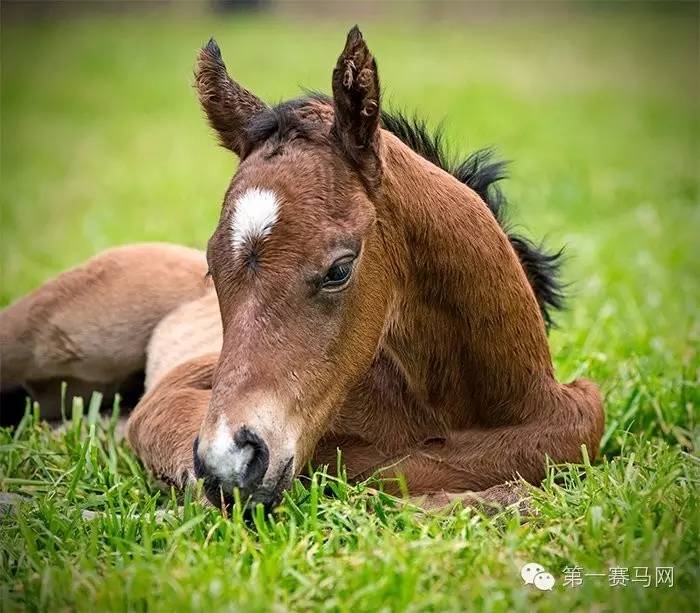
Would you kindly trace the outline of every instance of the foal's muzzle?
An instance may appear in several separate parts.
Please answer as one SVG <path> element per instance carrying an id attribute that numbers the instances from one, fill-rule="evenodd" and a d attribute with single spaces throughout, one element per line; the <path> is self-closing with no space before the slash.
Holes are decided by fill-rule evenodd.
<path id="1" fill-rule="evenodd" d="M 240 494 L 241 503 L 262 503 L 265 507 L 270 508 L 279 502 L 285 489 L 291 485 L 292 475 L 292 458 L 273 475 L 268 475 L 268 484 L 264 485 L 270 462 L 270 455 L 268 447 L 264 440 L 253 431 L 244 426 L 235 433 L 226 448 L 217 448 L 215 453 L 211 452 L 200 454 L 199 437 L 194 439 L 193 450 L 195 475 L 199 479 L 203 479 L 204 491 L 209 501 L 217 507 L 231 505 L 234 499 L 233 492 L 237 488 Z"/>

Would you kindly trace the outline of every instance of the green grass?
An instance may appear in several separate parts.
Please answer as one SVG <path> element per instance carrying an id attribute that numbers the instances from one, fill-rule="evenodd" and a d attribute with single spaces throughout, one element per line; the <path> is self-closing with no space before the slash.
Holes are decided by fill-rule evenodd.
<path id="1" fill-rule="evenodd" d="M 590 465 L 553 467 L 542 489 L 533 492 L 537 516 L 524 522 L 510 511 L 490 521 L 466 510 L 450 515 L 422 514 L 362 487 L 316 475 L 313 481 L 299 481 L 276 515 L 246 523 L 238 516 L 226 518 L 185 496 L 185 502 L 156 488 L 125 444 L 113 442 L 111 423 L 77 407 L 65 430 L 57 434 L 29 413 L 18 430 L 0 432 L 0 489 L 28 497 L 17 513 L 0 516 L 0 608 L 104 610 L 268 609 L 397 610 L 697 610 L 700 577 L 698 421 L 698 232 L 700 228 L 697 15 L 689 4 L 684 12 L 597 9 L 565 19 L 479 20 L 475 25 L 371 22 L 363 29 L 378 59 L 388 104 L 421 111 L 434 124 L 444 118 L 449 141 L 457 152 L 491 144 L 514 163 L 506 189 L 513 204 L 512 218 L 532 235 L 567 246 L 566 276 L 573 297 L 550 337 L 557 371 L 562 380 L 584 375 L 601 383 L 607 415 L 602 458 Z M 165 240 L 202 247 L 215 225 L 221 198 L 236 162 L 213 144 L 189 85 L 195 49 L 214 33 L 234 74 L 270 102 L 296 95 L 299 85 L 326 90 L 348 24 L 152 15 L 91 18 L 60 22 L 4 23 L 2 42 L 2 304 L 6 304 L 61 270 L 110 245 L 143 240 Z M 552 594 L 522 585 L 518 568 L 531 560 L 545 565 L 558 579 Z M 650 567 L 652 586 L 609 587 L 607 574 L 610 567 Z M 563 586 L 564 568 L 575 566 L 605 577 L 586 577 L 579 588 Z M 674 587 L 654 587 L 653 569 L 674 566 Z M 165 520 L 155 521 L 155 510 L 165 510 Z"/>

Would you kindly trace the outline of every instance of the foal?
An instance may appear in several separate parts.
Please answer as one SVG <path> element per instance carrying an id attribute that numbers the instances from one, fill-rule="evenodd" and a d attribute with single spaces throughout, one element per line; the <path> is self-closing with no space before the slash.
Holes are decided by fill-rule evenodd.
<path id="1" fill-rule="evenodd" d="M 428 495 L 428 504 L 473 496 L 510 502 L 503 484 L 519 476 L 534 484 L 544 477 L 547 455 L 555 462 L 579 462 L 583 443 L 594 456 L 602 434 L 603 409 L 596 385 L 580 379 L 564 386 L 555 380 L 545 330 L 548 306 L 557 306 L 556 286 L 547 279 L 554 260 L 537 252 L 527 241 L 506 235 L 488 204 L 488 184 L 498 178 L 499 168 L 478 157 L 456 171 L 464 183 L 442 168 L 438 149 L 406 121 L 381 111 L 377 66 L 357 27 L 352 29 L 332 75 L 332 98 L 313 95 L 271 108 L 230 78 L 213 39 L 199 54 L 195 81 L 200 101 L 222 144 L 241 159 L 226 194 L 219 222 L 207 246 L 208 271 L 214 286 L 182 284 L 182 306 L 163 318 L 150 336 L 146 366 L 146 394 L 130 416 L 127 439 L 151 471 L 178 486 L 200 477 L 213 504 L 229 502 L 234 488 L 253 501 L 272 506 L 309 462 L 333 464 L 340 448 L 350 479 L 401 475 L 412 495 Z"/>

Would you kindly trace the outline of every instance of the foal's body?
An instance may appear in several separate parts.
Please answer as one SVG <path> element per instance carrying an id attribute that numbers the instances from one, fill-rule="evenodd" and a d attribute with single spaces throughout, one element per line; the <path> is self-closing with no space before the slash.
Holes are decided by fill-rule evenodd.
<path id="1" fill-rule="evenodd" d="M 397 200 L 391 203 L 394 215 L 404 216 L 406 227 L 422 224 L 414 233 L 420 240 L 403 244 L 401 256 L 413 261 L 414 267 L 401 299 L 397 300 L 385 336 L 369 371 L 347 397 L 329 431 L 319 442 L 314 453 L 314 463 L 334 465 L 338 448 L 342 453 L 350 479 L 363 479 L 381 470 L 383 475 L 402 475 L 412 495 L 472 491 L 481 492 L 519 476 L 535 484 L 544 476 L 545 454 L 557 462 L 580 461 L 582 443 L 594 456 L 602 433 L 603 418 L 599 394 L 594 384 L 581 380 L 562 386 L 554 378 L 543 322 L 532 291 L 508 239 L 479 197 L 451 177 L 446 181 L 451 189 L 438 195 L 424 191 L 432 182 L 421 174 L 439 171 L 390 135 L 386 135 L 402 167 L 419 169 L 408 183 L 405 174 L 396 188 Z M 170 426 L 179 432 L 180 422 L 171 420 L 177 406 L 191 417 L 191 437 L 185 436 L 176 470 L 178 484 L 192 475 L 190 440 L 195 437 L 210 401 L 210 380 L 219 357 L 212 349 L 221 339 L 200 348 L 203 356 L 172 372 L 165 381 L 146 397 L 132 417 L 132 441 L 158 474 L 171 475 L 174 457 L 166 450 L 181 434 L 158 438 Z M 154 345 L 168 347 L 170 336 L 188 340 L 197 327 L 196 319 L 181 323 L 181 314 L 189 310 L 207 311 L 208 329 L 221 334 L 217 304 L 211 295 L 186 305 L 157 328 Z M 468 226 L 477 222 L 481 241 L 466 246 L 462 237 L 476 231 Z M 179 355 L 164 350 L 148 360 L 177 360 Z M 415 218 L 432 208 L 436 219 Z M 496 489 L 499 500 L 509 499 L 508 490 Z M 142 420 L 150 422 L 152 435 L 140 427 Z M 473 348 L 483 347 L 484 355 L 473 356 Z M 518 309 L 516 316 L 506 310 L 514 303 Z M 484 262 L 498 262 L 498 267 L 484 268 Z M 199 348 L 196 344 L 187 353 L 191 357 Z M 483 288 L 480 294 L 468 290 L 475 286 Z M 159 466 L 159 459 L 168 458 L 167 466 Z M 470 273 L 480 276 L 478 281 L 469 278 Z M 462 289 L 454 280 L 462 278 Z"/>
<path id="2" fill-rule="evenodd" d="M 205 278 L 201 260 L 183 252 L 183 267 L 169 263 L 168 270 L 191 271 L 202 276 L 165 273 L 150 285 L 149 261 L 130 267 L 131 284 L 119 285 L 120 307 L 103 311 L 114 319 L 95 328 L 89 346 L 110 326 L 120 329 L 134 321 L 141 338 L 125 362 L 145 366 L 146 393 L 130 417 L 128 438 L 138 455 L 155 474 L 179 485 L 203 475 L 210 499 L 217 502 L 217 490 L 230 482 L 205 463 L 222 449 L 220 441 L 234 423 L 247 442 L 226 442 L 235 459 L 234 482 L 264 445 L 264 468 L 254 487 L 241 478 L 239 486 L 261 502 L 273 502 L 308 460 L 333 465 L 339 447 L 352 480 L 378 473 L 403 476 L 411 495 L 431 495 L 444 502 L 452 493 L 485 492 L 486 499 L 511 500 L 500 485 L 519 476 L 535 484 L 543 478 L 547 456 L 557 462 L 580 462 L 583 443 L 594 456 L 602 433 L 603 411 L 597 388 L 583 379 L 563 386 L 554 377 L 542 312 L 523 261 L 489 208 L 475 191 L 420 155 L 393 134 L 379 128 L 377 69 L 361 38 L 353 30 L 334 76 L 334 101 L 313 97 L 266 119 L 267 107 L 227 77 L 217 48 L 210 46 L 201 53 L 197 79 L 202 104 L 225 144 L 246 160 L 230 189 L 219 228 L 210 242 L 209 261 L 217 290 Z M 327 296 L 313 308 L 293 293 L 294 277 L 265 286 L 277 240 L 283 240 L 285 228 L 268 226 L 250 252 L 248 267 L 231 263 L 231 254 L 242 256 L 238 239 L 230 246 L 230 231 L 247 185 L 273 187 L 286 206 L 301 206 L 313 196 L 305 188 L 324 178 L 324 158 L 334 169 L 324 188 L 342 191 L 315 207 L 343 207 L 343 199 L 359 201 L 358 210 L 340 211 L 340 219 L 313 218 L 322 232 L 361 233 L 362 247 L 352 264 L 357 269 L 342 298 Z M 54 325 L 60 302 L 42 323 L 21 313 L 54 290 L 46 286 L 0 315 L 4 360 L 12 362 L 13 382 L 25 384 L 37 367 L 28 357 L 15 369 L 23 335 L 16 331 Z M 89 297 L 78 320 L 59 330 L 80 355 L 83 324 L 99 318 Z M 52 378 L 92 373 L 87 359 L 74 366 L 52 364 Z M 300 313 L 348 313 L 352 305 L 352 318 L 299 322 Z M 337 154 L 323 149 L 329 125 L 331 144 L 352 159 L 351 171 L 338 164 Z M 310 144 L 296 134 L 287 142 L 283 131 L 296 124 Z M 325 329 L 337 331 L 320 345 L 315 335 Z M 250 113 L 259 124 L 256 128 L 238 126 Z M 102 257 L 118 260 L 134 247 Z M 130 308 L 131 298 L 155 308 Z M 172 254 L 172 247 L 153 247 L 152 264 L 160 249 Z M 101 277 L 98 282 L 116 293 L 118 288 Z M 258 143 L 250 140 L 256 129 L 265 134 Z M 288 265 L 298 251 L 290 251 L 280 266 Z M 260 302 L 253 291 L 267 291 L 265 302 Z M 289 183 L 280 169 L 294 168 Z M 284 304 L 298 305 L 284 316 Z M 312 244 L 311 234 L 297 244 Z M 86 268 L 101 266 L 99 257 Z"/>

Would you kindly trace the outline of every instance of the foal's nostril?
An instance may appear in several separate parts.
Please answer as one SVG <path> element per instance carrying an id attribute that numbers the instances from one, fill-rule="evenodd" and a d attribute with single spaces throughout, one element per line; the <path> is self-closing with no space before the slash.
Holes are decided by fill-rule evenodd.
<path id="1" fill-rule="evenodd" d="M 269 450 L 266 444 L 261 437 L 245 426 L 237 431 L 233 438 L 235 453 L 240 454 L 242 461 L 238 470 L 238 483 L 239 487 L 247 489 L 255 489 L 261 484 L 269 464 Z"/>
<path id="2" fill-rule="evenodd" d="M 247 427 L 242 427 L 233 436 L 223 437 L 201 448 L 198 436 L 193 443 L 194 469 L 196 478 L 203 479 L 205 493 L 213 504 L 218 505 L 223 501 L 231 503 L 234 488 L 239 488 L 242 498 L 246 499 L 257 491 L 261 486 L 269 465 L 269 449 L 261 437 Z"/>

